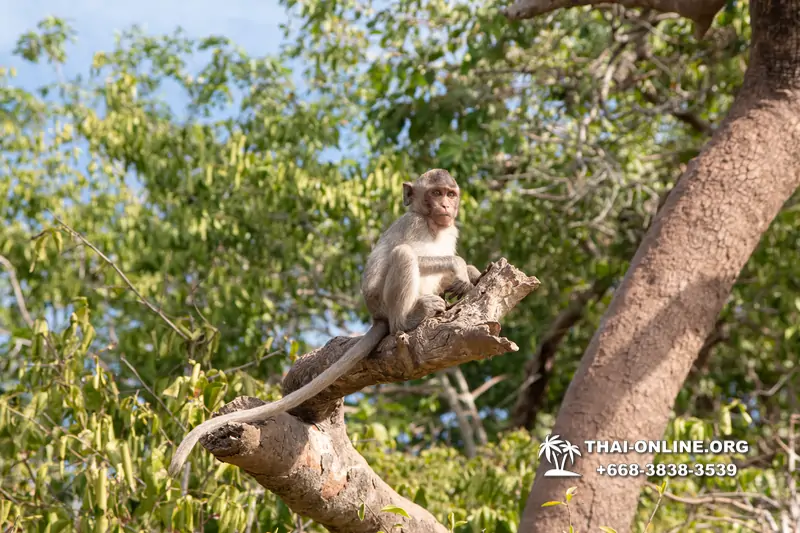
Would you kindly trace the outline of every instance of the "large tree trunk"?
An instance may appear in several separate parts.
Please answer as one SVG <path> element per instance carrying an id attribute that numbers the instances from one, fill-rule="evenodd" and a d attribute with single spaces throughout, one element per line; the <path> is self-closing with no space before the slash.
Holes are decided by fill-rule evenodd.
<path id="1" fill-rule="evenodd" d="M 584 476 L 579 479 L 544 478 L 547 462 L 541 463 L 522 519 L 521 533 L 566 531 L 567 517 L 563 507 L 540 507 L 547 500 L 561 500 L 567 487 L 577 485 L 577 494 L 570 504 L 573 527 L 580 532 L 598 531 L 598 526 L 611 526 L 620 532 L 629 531 L 644 478 L 611 477 L 598 474 L 595 469 L 603 464 L 629 462 L 646 463 L 652 456 L 634 454 L 610 456 L 585 453 L 584 440 L 658 440 L 662 438 L 673 404 L 739 273 L 780 208 L 798 186 L 800 174 L 800 0 L 750 0 L 752 39 L 749 67 L 736 101 L 710 142 L 682 176 L 642 242 L 591 343 L 564 399 L 553 432 L 582 449 L 573 469 Z M 635 4 L 680 13 L 707 25 L 709 6 L 719 8 L 723 1 L 646 0 L 639 2 L 623 1 L 627 5 Z M 577 2 L 554 0 L 525 0 L 508 14 L 522 19 Z"/>

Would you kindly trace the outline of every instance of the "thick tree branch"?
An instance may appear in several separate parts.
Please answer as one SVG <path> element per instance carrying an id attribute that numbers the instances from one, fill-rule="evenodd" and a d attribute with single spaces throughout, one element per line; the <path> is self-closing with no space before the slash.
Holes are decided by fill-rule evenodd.
<path id="1" fill-rule="evenodd" d="M 519 0 L 505 11 L 506 16 L 511 20 L 517 20 L 528 19 L 560 9 L 578 6 L 610 4 L 616 3 L 631 8 L 651 8 L 661 12 L 672 12 L 691 20 L 695 23 L 695 34 L 698 39 L 703 37 L 712 23 L 715 16 L 725 4 L 725 0 Z"/>
<path id="2" fill-rule="evenodd" d="M 332 532 L 362 533 L 389 532 L 396 523 L 403 523 L 403 531 L 444 533 L 448 530 L 425 510 L 392 490 L 370 467 L 361 455 L 356 451 L 347 435 L 342 409 L 338 408 L 328 420 L 310 425 L 285 412 L 258 425 L 230 424 L 204 438 L 201 444 L 221 461 L 238 466 L 254 477 L 262 486 L 279 496 L 288 507 L 298 514 L 312 518 Z M 240 396 L 220 410 L 220 414 L 255 407 L 266 403 L 258 399 Z M 380 510 L 389 505 L 401 507 L 410 515 L 409 519 Z M 365 511 L 364 521 L 357 517 L 363 504 Z"/>
<path id="3" fill-rule="evenodd" d="M 385 338 L 378 348 L 347 375 L 311 400 L 294 410 L 292 414 L 310 422 L 322 421 L 334 410 L 342 398 L 371 385 L 417 379 L 443 369 L 470 361 L 484 359 L 519 349 L 512 341 L 496 335 L 500 332 L 499 319 L 506 314 L 525 296 L 538 287 L 539 281 L 534 277 L 529 277 L 502 259 L 491 264 L 475 288 L 461 300 L 442 315 L 426 321 L 409 334 L 403 333 Z M 358 338 L 336 337 L 320 348 L 300 358 L 288 372 L 282 383 L 283 394 L 287 394 L 302 387 L 334 362 L 357 342 Z"/>
<path id="4" fill-rule="evenodd" d="M 343 412 L 343 397 L 371 385 L 411 380 L 470 361 L 488 358 L 519 349 L 512 341 L 499 336 L 501 318 L 539 285 L 538 279 L 525 275 L 502 258 L 491 265 L 470 293 L 440 316 L 429 319 L 411 332 L 388 336 L 372 354 L 330 387 L 291 414 L 285 413 L 256 424 L 229 424 L 201 440 L 202 445 L 220 460 L 240 467 L 256 478 L 260 484 L 280 497 L 293 511 L 313 519 L 333 532 L 364 532 L 391 531 L 394 524 L 402 523 L 405 533 L 447 531 L 430 513 L 394 492 L 369 466 L 352 445 L 347 435 Z M 282 382 L 284 394 L 303 386 L 344 354 L 358 338 L 337 337 L 297 361 Z M 254 398 L 240 397 L 224 407 L 221 413 L 257 406 L 264 402 Z M 380 512 L 386 505 L 396 505 L 406 510 L 411 518 Z M 362 504 L 366 507 L 364 521 L 357 517 Z"/>

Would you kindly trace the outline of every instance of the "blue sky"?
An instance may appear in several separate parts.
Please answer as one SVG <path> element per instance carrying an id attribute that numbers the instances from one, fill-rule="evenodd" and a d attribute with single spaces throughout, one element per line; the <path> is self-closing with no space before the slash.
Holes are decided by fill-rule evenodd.
<path id="1" fill-rule="evenodd" d="M 77 34 L 76 41 L 67 45 L 67 61 L 63 68 L 65 79 L 78 74 L 88 74 L 93 56 L 98 51 L 113 50 L 116 34 L 137 24 L 149 35 L 173 33 L 180 26 L 190 38 L 200 38 L 212 35 L 221 35 L 227 37 L 253 57 L 277 54 L 283 41 L 283 31 L 279 26 L 289 21 L 285 8 L 279 4 L 279 0 L 162 0 L 138 0 L 130 2 L 98 0 L 0 0 L 0 67 L 15 67 L 18 74 L 11 83 L 28 90 L 57 81 L 55 69 L 45 63 L 33 65 L 11 54 L 17 40 L 25 32 L 36 29 L 37 23 L 49 15 L 67 20 Z M 187 100 L 180 90 L 165 83 L 159 96 L 180 116 Z M 346 153 L 350 157 L 356 157 L 358 153 L 330 148 L 323 152 L 323 159 L 336 160 Z M 306 85 L 298 74 L 292 77 L 299 91 Z M 344 136 L 352 142 L 352 135 L 343 131 Z M 286 66 L 298 66 L 285 61 Z"/>
<path id="2" fill-rule="evenodd" d="M 23 33 L 35 28 L 37 22 L 49 15 L 67 19 L 77 32 L 77 42 L 68 47 L 68 61 L 64 68 L 66 75 L 87 71 L 95 51 L 112 49 L 116 32 L 138 23 L 149 34 L 170 33 L 180 25 L 190 37 L 202 37 L 212 34 L 220 34 L 231 38 L 251 55 L 259 56 L 277 52 L 283 38 L 279 25 L 289 20 L 284 9 L 276 0 L 191 0 L 138 0 L 131 2 L 100 0 L 0 0 L 0 66 L 15 66 L 18 70 L 17 84 L 31 88 L 53 80 L 54 72 L 46 65 L 26 65 L 11 55 L 17 38 Z"/>

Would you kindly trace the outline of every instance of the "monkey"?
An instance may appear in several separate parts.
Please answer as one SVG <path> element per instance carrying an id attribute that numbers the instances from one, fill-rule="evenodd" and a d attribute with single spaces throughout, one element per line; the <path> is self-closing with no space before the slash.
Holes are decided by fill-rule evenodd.
<path id="1" fill-rule="evenodd" d="M 194 446 L 202 436 L 231 422 L 256 422 L 295 408 L 318 394 L 348 372 L 378 346 L 386 335 L 413 330 L 425 320 L 447 310 L 442 294 L 451 294 L 459 298 L 466 294 L 481 276 L 481 272 L 456 254 L 458 230 L 455 224 L 460 202 L 460 190 L 455 180 L 445 169 L 433 169 L 424 173 L 413 183 L 402 183 L 402 199 L 406 212 L 383 232 L 369 254 L 362 277 L 361 291 L 373 325 L 342 357 L 310 382 L 275 402 L 209 419 L 189 432 L 175 451 L 169 469 L 169 474 L 174 477 L 178 474 Z"/>

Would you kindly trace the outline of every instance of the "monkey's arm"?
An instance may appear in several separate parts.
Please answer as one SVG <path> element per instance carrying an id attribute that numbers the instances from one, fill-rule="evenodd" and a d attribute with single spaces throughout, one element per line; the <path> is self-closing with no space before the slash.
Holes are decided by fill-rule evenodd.
<path id="1" fill-rule="evenodd" d="M 387 265 L 384 257 L 387 253 L 381 243 L 379 242 L 374 253 L 371 253 L 367 260 L 362 277 L 361 288 L 364 295 L 379 295 L 382 291 Z"/>
<path id="2" fill-rule="evenodd" d="M 467 264 L 467 271 L 470 281 L 474 286 L 478 281 L 482 275 L 481 271 L 471 264 Z"/>
<path id="3" fill-rule="evenodd" d="M 448 273 L 458 274 L 461 262 L 465 265 L 467 276 L 472 284 L 476 284 L 481 275 L 480 271 L 472 265 L 466 264 L 463 259 L 458 256 L 423 256 L 418 258 L 419 269 L 421 275 Z"/>
<path id="4" fill-rule="evenodd" d="M 424 276 L 428 275 L 437 274 L 450 273 L 457 274 L 459 269 L 459 262 L 457 256 L 421 256 L 417 258 L 419 267 L 420 275 Z"/>

